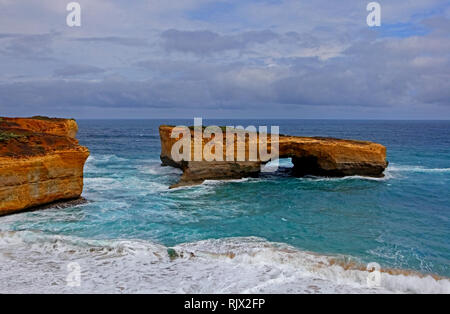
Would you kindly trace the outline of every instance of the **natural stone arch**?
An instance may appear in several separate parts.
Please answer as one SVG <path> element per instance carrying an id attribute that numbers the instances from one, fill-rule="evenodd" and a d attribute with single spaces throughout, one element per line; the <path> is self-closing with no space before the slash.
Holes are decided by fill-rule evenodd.
<path id="1" fill-rule="evenodd" d="M 388 164 L 386 160 L 386 149 L 383 145 L 366 141 L 346 140 L 332 138 L 314 137 L 301 137 L 280 135 L 278 140 L 279 158 L 291 158 L 294 166 L 293 173 L 298 176 L 311 175 L 333 177 L 339 177 L 355 175 L 381 177 Z M 160 126 L 161 146 L 161 158 L 163 165 L 177 167 L 184 171 L 179 182 L 171 187 L 200 184 L 205 180 L 235 179 L 258 176 L 265 161 L 258 160 L 254 161 L 192 161 L 194 160 L 175 162 L 171 157 L 171 149 L 177 140 L 170 137 L 174 126 Z M 224 134 L 224 145 L 226 145 L 226 139 Z M 245 143 L 248 150 L 249 143 Z M 193 138 L 193 130 L 190 134 Z M 205 145 L 205 141 L 201 144 Z"/>

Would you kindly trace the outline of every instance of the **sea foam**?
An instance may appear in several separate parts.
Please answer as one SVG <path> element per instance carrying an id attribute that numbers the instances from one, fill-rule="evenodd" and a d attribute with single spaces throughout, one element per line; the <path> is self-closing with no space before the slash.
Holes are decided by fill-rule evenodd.
<path id="1" fill-rule="evenodd" d="M 436 278 L 402 270 L 399 275 L 382 272 L 380 286 L 376 287 L 367 287 L 367 273 L 358 263 L 339 256 L 327 256 L 299 250 L 285 244 L 268 242 L 259 238 L 233 238 L 209 240 L 181 244 L 172 248 L 170 255 L 166 246 L 148 241 L 136 240 L 88 240 L 80 238 L 45 234 L 40 232 L 20 231 L 16 232 L 0 232 L 0 293 L 27 292 L 50 293 L 54 292 L 73 293 L 140 293 L 144 292 L 155 293 L 450 293 L 450 281 L 446 278 Z M 68 287 L 66 280 L 69 272 L 66 265 L 74 262 L 79 263 L 81 270 L 81 287 Z"/>
<path id="2" fill-rule="evenodd" d="M 389 172 L 390 171 L 395 172 L 414 172 L 435 173 L 450 173 L 450 168 L 427 168 L 422 166 L 406 165 L 401 165 L 393 164 L 388 167 Z"/>

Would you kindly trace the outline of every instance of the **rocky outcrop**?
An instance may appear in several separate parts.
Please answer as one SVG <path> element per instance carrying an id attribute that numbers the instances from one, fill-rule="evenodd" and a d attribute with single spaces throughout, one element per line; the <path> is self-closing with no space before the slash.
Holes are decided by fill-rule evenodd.
<path id="1" fill-rule="evenodd" d="M 79 198 L 83 189 L 83 170 L 84 164 L 89 155 L 87 147 L 80 146 L 75 138 L 78 128 L 75 120 L 53 119 L 42 117 L 33 118 L 0 118 L 0 215 L 12 213 L 63 200 L 70 200 Z"/>
<path id="2" fill-rule="evenodd" d="M 267 145 L 269 153 L 276 144 L 279 149 L 279 158 L 291 158 L 294 165 L 293 174 L 297 176 L 304 176 L 308 175 L 332 177 L 339 177 L 355 175 L 378 177 L 384 177 L 383 173 L 388 164 L 386 160 L 386 148 L 382 145 L 366 141 L 345 140 L 330 138 L 321 138 L 301 137 L 280 135 L 277 142 L 272 142 L 269 135 Z M 247 135 L 245 139 L 246 161 L 238 161 L 236 151 L 237 147 L 234 143 L 234 159 L 226 158 L 226 152 L 227 140 L 224 132 L 223 137 L 223 147 L 224 161 L 209 161 L 203 153 L 201 161 L 194 161 L 194 132 L 191 128 L 191 159 L 177 162 L 171 157 L 172 147 L 179 139 L 171 137 L 174 126 L 160 126 L 161 150 L 161 158 L 163 165 L 177 167 L 184 171 L 179 182 L 171 187 L 201 184 L 204 180 L 235 179 L 258 176 L 262 167 L 267 161 L 258 155 L 256 160 L 250 161 L 248 150 L 253 141 L 259 142 L 259 135 L 252 137 Z M 210 139 L 206 139 L 202 136 L 201 152 Z"/>
<path id="3" fill-rule="evenodd" d="M 43 133 L 73 138 L 75 138 L 78 131 L 78 126 L 75 120 L 71 119 L 50 118 L 46 117 L 38 116 L 30 118 L 0 118 L 0 127 L 4 128 L 15 129 L 20 129 L 25 130 L 36 133 Z"/>

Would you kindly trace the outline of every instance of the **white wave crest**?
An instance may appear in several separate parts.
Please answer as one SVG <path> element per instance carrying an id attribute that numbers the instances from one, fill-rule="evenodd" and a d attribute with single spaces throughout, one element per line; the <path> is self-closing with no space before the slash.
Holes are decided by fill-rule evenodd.
<path id="1" fill-rule="evenodd" d="M 395 177 L 394 176 L 394 175 L 388 171 L 386 171 L 383 177 L 372 177 L 356 175 L 351 176 L 339 177 L 327 177 L 313 176 L 309 176 L 298 178 L 300 180 L 319 181 L 317 182 L 324 181 L 334 181 L 339 182 L 337 181 L 357 180 L 378 181 L 380 182 L 387 181 Z"/>
<path id="2" fill-rule="evenodd" d="M 450 168 L 427 168 L 422 166 L 404 165 L 399 165 L 393 164 L 388 167 L 388 171 L 395 172 L 413 172 L 434 173 L 450 173 Z"/>
<path id="3" fill-rule="evenodd" d="M 423 276 L 410 272 L 394 275 L 384 272 L 381 276 L 381 283 L 379 287 L 371 288 L 366 285 L 368 272 L 357 267 L 347 267 L 353 263 L 340 257 L 325 256 L 299 250 L 284 244 L 271 243 L 259 238 L 237 238 L 210 240 L 181 244 L 171 249 L 159 244 L 137 240 L 90 240 L 52 235 L 28 231 L 0 232 L 0 293 L 24 292 L 103 293 L 125 292 L 130 293 L 342 293 L 450 293 L 450 281 L 446 278 L 438 280 L 430 276 Z M 77 262 L 81 268 L 81 287 L 68 287 L 65 282 L 68 273 L 67 264 Z"/>
<path id="4" fill-rule="evenodd" d="M 166 166 L 162 166 L 159 162 L 158 164 L 144 165 L 138 166 L 139 171 L 146 174 L 155 175 L 181 175 L 183 171 L 177 168 Z"/>
<path id="5" fill-rule="evenodd" d="M 114 162 L 120 162 L 127 161 L 128 159 L 120 157 L 114 154 L 103 154 L 93 155 L 93 154 L 88 157 L 87 163 L 95 163 Z"/>

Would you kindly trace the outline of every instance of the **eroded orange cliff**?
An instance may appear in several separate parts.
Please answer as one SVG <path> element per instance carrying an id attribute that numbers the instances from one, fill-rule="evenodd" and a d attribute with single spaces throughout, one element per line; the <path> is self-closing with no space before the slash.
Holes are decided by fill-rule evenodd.
<path id="1" fill-rule="evenodd" d="M 279 153 L 278 158 L 292 158 L 293 168 L 293 175 L 300 176 L 312 175 L 314 176 L 339 177 L 356 175 L 377 177 L 381 177 L 388 164 L 386 160 L 386 149 L 384 145 L 366 141 L 346 140 L 330 138 L 310 137 L 303 137 L 280 135 L 277 141 L 272 141 L 271 137 L 267 135 L 267 151 L 271 153 L 272 147 L 278 147 Z M 202 136 L 200 149 L 202 153 L 201 160 L 194 161 L 195 142 L 194 137 L 194 129 L 190 129 L 191 145 L 191 159 L 179 161 L 174 160 L 172 153 L 173 146 L 182 136 L 175 138 L 171 137 L 172 132 L 177 129 L 172 126 L 163 126 L 159 128 L 161 141 L 161 158 L 163 165 L 181 168 L 184 172 L 179 182 L 171 187 L 200 184 L 205 180 L 224 179 L 235 179 L 256 176 L 261 172 L 261 166 L 268 162 L 258 154 L 254 160 L 249 158 L 249 147 L 261 144 L 258 133 L 252 137 L 250 133 L 245 135 L 244 145 L 245 149 L 245 160 L 237 159 L 237 136 L 234 144 L 232 158 L 227 158 L 227 137 L 223 129 L 223 161 L 206 161 L 211 159 L 209 155 L 215 154 L 215 148 L 205 150 L 205 145 L 212 140 Z"/>
<path id="2" fill-rule="evenodd" d="M 75 199 L 81 196 L 83 188 L 83 170 L 85 162 L 89 155 L 88 149 L 80 145 L 75 138 L 78 128 L 74 120 L 44 118 L 43 116 L 33 118 L 0 118 L 0 215 L 7 214 L 58 201 Z"/>

